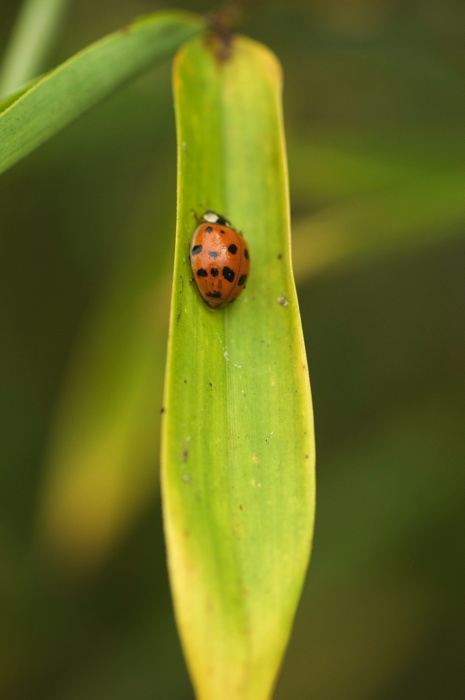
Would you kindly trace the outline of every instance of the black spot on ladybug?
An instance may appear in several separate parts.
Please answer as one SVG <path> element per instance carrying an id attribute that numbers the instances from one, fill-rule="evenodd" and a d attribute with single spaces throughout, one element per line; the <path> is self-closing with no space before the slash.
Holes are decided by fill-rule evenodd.
<path id="1" fill-rule="evenodd" d="M 230 267 L 225 266 L 223 269 L 223 276 L 227 281 L 232 282 L 233 282 L 235 275 L 234 271 L 229 268 Z"/>
<path id="2" fill-rule="evenodd" d="M 235 244 L 231 244 L 230 246 L 229 244 L 228 251 L 232 254 L 236 254 L 237 250 L 237 246 Z"/>
<path id="3" fill-rule="evenodd" d="M 247 279 L 247 275 L 245 274 L 243 274 L 240 278 L 238 284 L 239 286 L 243 286 L 245 283 Z"/>
<path id="4" fill-rule="evenodd" d="M 214 298 L 221 298 L 221 293 L 218 291 L 214 291 L 216 292 L 208 292 L 207 291 L 206 296 Z"/>
<path id="5" fill-rule="evenodd" d="M 213 258 L 216 258 L 218 256 L 217 252 L 213 251 L 209 251 L 208 255 Z"/>
<path id="6" fill-rule="evenodd" d="M 213 228 L 211 226 L 207 226 L 205 230 L 206 233 L 210 233 L 213 232 Z"/>
<path id="7" fill-rule="evenodd" d="M 202 277 L 207 277 L 207 271 L 203 268 L 202 268 L 197 271 L 197 276 Z"/>
<path id="8" fill-rule="evenodd" d="M 212 277 L 214 277 L 218 276 L 218 269 L 216 268 L 212 268 L 210 272 Z"/>
<path id="9" fill-rule="evenodd" d="M 197 245 L 193 247 L 191 253 L 192 251 L 192 255 L 196 255 L 202 252 L 203 245 Z"/>
<path id="10" fill-rule="evenodd" d="M 220 233 L 223 234 L 227 233 L 222 229 L 220 229 Z"/>
<path id="11" fill-rule="evenodd" d="M 249 259 L 249 254 L 248 249 L 244 249 L 244 255 L 246 259 Z"/>

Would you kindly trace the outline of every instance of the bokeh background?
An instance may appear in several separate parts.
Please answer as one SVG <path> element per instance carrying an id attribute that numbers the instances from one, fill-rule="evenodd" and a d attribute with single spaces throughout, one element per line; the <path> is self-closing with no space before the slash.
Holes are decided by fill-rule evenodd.
<path id="1" fill-rule="evenodd" d="M 453 700 L 465 697 L 465 444 L 465 4 L 460 0 L 318 0 L 265 3 L 247 13 L 240 31 L 267 44 L 282 60 L 285 78 L 284 105 L 289 160 L 295 268 L 314 394 L 318 463 L 318 503 L 314 551 L 290 645 L 276 691 L 276 700 L 387 700 L 393 698 Z M 2 176 L 0 186 L 1 236 L 0 277 L 0 697 L 6 700 L 193 700 L 175 627 L 166 572 L 158 483 L 158 438 L 175 221 L 175 136 L 169 64 L 143 75 Z M 70 0 L 43 69 L 49 68 L 140 14 L 171 6 L 146 0 Z M 17 0 L 1 0 L 0 41 L 4 48 L 20 5 Z M 188 0 L 175 6 L 203 13 L 213 5 Z"/>

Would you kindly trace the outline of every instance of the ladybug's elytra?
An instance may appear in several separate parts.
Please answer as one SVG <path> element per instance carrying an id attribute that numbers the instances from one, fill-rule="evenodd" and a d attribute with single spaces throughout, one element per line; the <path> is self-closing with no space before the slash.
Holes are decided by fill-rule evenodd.
<path id="1" fill-rule="evenodd" d="M 223 308 L 236 299 L 245 287 L 249 269 L 249 254 L 247 245 L 241 233 L 237 232 L 224 217 L 212 211 L 207 211 L 201 219 L 201 223 L 194 232 L 191 243 L 190 254 L 191 265 L 196 283 L 201 296 L 205 303 L 212 309 Z"/>

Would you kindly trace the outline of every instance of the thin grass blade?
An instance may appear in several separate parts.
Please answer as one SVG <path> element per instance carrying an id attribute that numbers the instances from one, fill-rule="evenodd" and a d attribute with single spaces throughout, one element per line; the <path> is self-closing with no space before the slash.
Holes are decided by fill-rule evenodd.
<path id="1" fill-rule="evenodd" d="M 108 36 L 83 50 L 35 83 L 6 109 L 0 113 L 0 173 L 5 170 L 110 94 L 113 90 L 148 66 L 173 54 L 182 43 L 204 29 L 204 21 L 199 17 L 186 12 L 159 12 L 139 20 L 115 33 Z"/>
<path id="2" fill-rule="evenodd" d="M 23 0 L 21 7 L 0 67 L 0 98 L 5 97 L 22 85 L 36 76 L 43 70 L 45 59 L 49 52 L 70 0 Z"/>

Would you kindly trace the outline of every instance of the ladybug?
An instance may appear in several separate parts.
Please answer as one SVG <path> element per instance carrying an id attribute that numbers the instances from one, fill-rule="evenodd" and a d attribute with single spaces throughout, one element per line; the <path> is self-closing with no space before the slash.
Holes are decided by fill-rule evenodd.
<path id="1" fill-rule="evenodd" d="M 190 251 L 190 259 L 195 281 L 201 296 L 205 303 L 212 309 L 223 308 L 236 299 L 245 287 L 249 269 L 249 253 L 247 245 L 241 233 L 237 232 L 229 222 L 222 216 L 212 211 L 207 211 L 200 220 L 201 222 L 193 234 Z"/>

